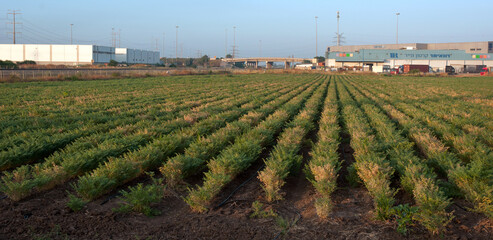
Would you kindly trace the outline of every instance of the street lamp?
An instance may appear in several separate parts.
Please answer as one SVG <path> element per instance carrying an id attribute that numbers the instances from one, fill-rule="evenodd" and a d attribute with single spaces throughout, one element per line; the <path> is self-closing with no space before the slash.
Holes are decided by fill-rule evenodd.
<path id="1" fill-rule="evenodd" d="M 318 24 L 317 22 L 318 16 L 315 16 L 316 30 L 316 52 L 315 57 L 317 57 L 318 51 Z"/>
<path id="2" fill-rule="evenodd" d="M 178 30 L 179 26 L 176 26 L 176 35 L 175 50 L 175 57 L 177 62 L 177 52 L 178 46 L 177 48 L 178 44 Z"/>
<path id="3" fill-rule="evenodd" d="M 399 23 L 398 25 L 399 21 L 398 23 L 398 18 L 400 14 L 401 13 L 396 13 L 397 23 L 396 38 L 396 44 L 398 44 L 398 27 Z"/>
<path id="4" fill-rule="evenodd" d="M 73 37 L 72 32 L 72 28 L 74 24 L 70 24 L 70 31 L 71 29 L 70 37 L 71 41 L 70 39 L 71 45 L 73 44 L 73 40 L 72 35 Z"/>

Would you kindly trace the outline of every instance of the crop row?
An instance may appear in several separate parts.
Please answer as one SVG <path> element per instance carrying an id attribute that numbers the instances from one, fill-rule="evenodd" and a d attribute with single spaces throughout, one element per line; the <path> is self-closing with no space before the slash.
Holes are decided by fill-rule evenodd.
<path id="1" fill-rule="evenodd" d="M 57 96 L 61 93 L 50 91 L 58 88 L 51 86 L 41 88 L 43 93 L 51 97 L 47 98 L 28 88 L 24 93 L 14 88 L 12 93 L 8 92 L 4 93 L 12 96 L 12 103 L 2 101 L 2 115 L 0 115 L 0 125 L 2 141 L 12 138 L 13 141 L 23 141 L 22 136 L 16 140 L 16 135 L 25 135 L 29 136 L 38 131 L 48 129 L 55 133 L 59 131 L 69 131 L 83 126 L 103 123 L 121 118 L 144 118 L 155 115 L 155 113 L 177 105 L 193 103 L 194 99 L 201 99 L 212 92 L 217 92 L 216 96 L 230 95 L 229 89 L 235 89 L 250 90 L 260 86 L 274 86 L 282 83 L 274 76 L 273 81 L 266 83 L 246 76 L 244 81 L 226 81 L 218 82 L 211 80 L 210 84 L 200 83 L 204 79 L 198 78 L 186 88 L 182 88 L 184 83 L 177 79 L 164 85 L 158 85 L 159 81 L 151 82 L 157 88 L 147 89 L 149 83 L 144 83 L 138 88 L 128 88 L 129 83 L 116 85 L 111 83 L 113 90 L 102 93 L 105 97 L 94 96 L 89 93 L 100 88 L 105 89 L 104 84 L 100 84 L 95 88 L 80 86 L 84 91 L 78 94 L 76 90 L 66 86 L 59 92 L 71 92 L 66 96 Z M 33 91 L 36 100 L 27 100 L 26 92 Z M 0 142 L 0 150 L 3 146 Z M 125 82 L 130 80 L 120 80 Z"/>
<path id="2" fill-rule="evenodd" d="M 119 158 L 112 158 L 96 169 L 92 172 L 79 178 L 78 182 L 74 186 L 75 190 L 77 191 L 78 195 L 88 200 L 92 200 L 141 175 L 146 171 L 154 169 L 160 165 L 168 158 L 175 154 L 183 152 L 197 137 L 210 134 L 215 131 L 225 126 L 227 122 L 231 122 L 238 118 L 248 110 L 259 106 L 262 102 L 251 105 L 246 105 L 237 110 L 231 110 L 209 118 L 194 125 L 192 128 L 180 129 L 174 133 L 162 136 L 136 151 L 130 152 Z"/>
<path id="3" fill-rule="evenodd" d="M 311 158 L 307 166 L 308 179 L 312 184 L 317 192 L 315 204 L 317 215 L 322 219 L 327 218 L 333 206 L 330 195 L 334 192 L 337 187 L 337 181 L 338 173 L 341 168 L 341 163 L 339 160 L 338 150 L 340 142 L 340 130 L 339 122 L 340 118 L 337 100 L 337 93 L 335 85 L 335 78 L 333 78 L 330 84 L 324 104 L 319 123 L 319 130 L 317 134 L 317 141 L 310 153 Z"/>
<path id="4" fill-rule="evenodd" d="M 136 121 L 131 118 L 123 118 L 123 120 L 119 120 L 114 123 L 84 127 L 81 130 L 77 129 L 66 133 L 51 135 L 42 135 L 37 138 L 32 138 L 19 145 L 4 151 L 0 152 L 0 170 L 3 170 L 18 166 L 35 161 L 45 156 L 50 154 L 56 150 L 65 146 L 76 139 L 81 137 L 88 136 L 94 133 L 100 132 L 104 133 L 118 126 L 118 124 L 130 124 Z M 216 103 L 221 104 L 230 100 L 228 98 L 220 97 L 218 102 L 211 99 L 206 100 L 213 100 L 210 102 L 203 102 L 209 104 Z M 173 113 L 167 112 L 162 113 L 165 114 L 174 115 Z M 150 123 L 154 121 L 146 121 Z M 129 119 L 128 122 L 124 119 Z M 167 118 L 163 116 L 164 120 Z M 186 114 L 186 110 L 184 114 Z"/>
<path id="5" fill-rule="evenodd" d="M 301 165 L 302 157 L 299 153 L 302 146 L 303 140 L 309 132 L 315 128 L 315 123 L 320 113 L 320 108 L 327 90 L 328 80 L 326 80 L 313 94 L 306 102 L 303 110 L 296 115 L 293 120 L 286 125 L 286 127 L 280 135 L 277 141 L 277 145 L 272 150 L 269 157 L 264 160 L 265 164 L 265 168 L 259 173 L 258 178 L 269 202 L 282 199 L 281 187 L 285 184 L 285 179 L 289 174 L 291 170 L 299 168 Z"/>
<path id="6" fill-rule="evenodd" d="M 81 122 L 87 124 L 96 123 L 110 119 L 115 119 L 118 117 L 115 113 L 125 116 L 134 116 L 151 104 L 158 105 L 170 99 L 182 99 L 185 97 L 193 96 L 205 92 L 203 88 L 182 89 L 178 86 L 174 87 L 167 86 L 163 89 L 166 95 L 158 94 L 149 97 L 147 93 L 130 92 L 118 94 L 118 89 L 109 91 L 112 95 L 105 99 L 98 99 L 97 97 L 88 95 L 78 96 L 53 96 L 53 99 L 47 99 L 43 101 L 29 101 L 25 100 L 11 106 L 7 103 L 2 112 L 0 127 L 2 130 L 2 135 L 11 135 L 24 132 L 30 132 L 41 129 L 57 127 L 62 127 L 67 130 L 77 128 Z M 217 87 L 206 90 L 219 90 L 222 88 Z M 14 99 L 19 99 L 19 96 L 14 96 Z M 69 91 L 64 88 L 63 91 Z"/>
<path id="7" fill-rule="evenodd" d="M 374 100 L 379 106 L 383 108 L 389 117 L 398 121 L 399 125 L 403 127 L 410 139 L 414 141 L 422 153 L 427 157 L 429 165 L 446 174 L 449 181 L 455 185 L 474 206 L 476 211 L 484 213 L 491 218 L 493 215 L 493 182 L 491 161 L 486 158 L 473 158 L 466 162 L 462 161 L 453 147 L 449 150 L 440 139 L 436 137 L 435 131 L 441 129 L 439 126 L 440 122 L 430 116 L 420 115 L 415 112 L 416 108 L 406 108 L 407 105 L 396 103 L 390 100 L 380 99 L 373 93 L 368 90 L 361 91 Z M 426 124 L 431 118 L 438 128 Z M 365 85 L 365 88 L 370 89 L 369 85 Z"/>
<path id="8" fill-rule="evenodd" d="M 381 151 L 381 145 L 377 140 L 373 133 L 369 123 L 363 113 L 358 107 L 356 103 L 351 97 L 346 89 L 342 87 L 337 87 L 342 111 L 342 115 L 345 126 L 351 138 L 350 144 L 354 151 L 354 155 L 355 161 L 354 166 L 359 177 L 363 182 L 373 200 L 377 218 L 380 219 L 386 219 L 390 217 L 392 207 L 395 201 L 394 197 L 396 190 L 391 188 L 391 179 L 394 171 L 389 162 Z"/>
<path id="9" fill-rule="evenodd" d="M 273 112 L 280 106 L 304 90 L 307 86 L 294 90 L 291 92 L 287 93 L 255 110 L 250 112 L 237 121 L 231 123 L 207 137 L 203 137 L 193 143 L 185 150 L 184 154 L 180 154 L 167 160 L 160 169 L 161 173 L 165 176 L 168 186 L 172 187 L 182 183 L 185 178 L 197 174 L 204 168 L 207 161 L 217 155 L 221 150 L 234 142 L 236 137 L 244 133 L 249 129 L 256 126 L 262 120 Z"/>
<path id="10" fill-rule="evenodd" d="M 53 155 L 43 163 L 32 166 L 24 166 L 13 172 L 8 174 L 3 178 L 6 191 L 11 198 L 18 199 L 27 195 L 34 190 L 45 190 L 57 184 L 62 183 L 71 178 L 93 169 L 103 162 L 109 157 L 116 157 L 127 151 L 136 149 L 152 140 L 153 138 L 161 136 L 191 125 L 212 114 L 219 113 L 229 108 L 241 105 L 249 101 L 250 97 L 247 92 L 244 97 L 238 97 L 233 101 L 227 98 L 214 104 L 210 103 L 200 108 L 196 108 L 192 113 L 180 118 L 174 120 L 151 125 L 147 124 L 135 125 L 117 129 L 113 132 L 97 134 L 80 140 L 75 142 L 64 150 Z M 271 98 L 278 96 L 275 90 L 269 91 L 264 90 L 265 93 L 259 92 L 259 97 L 273 91 Z"/>
<path id="11" fill-rule="evenodd" d="M 437 183 L 436 176 L 423 160 L 418 157 L 413 148 L 413 144 L 403 137 L 401 131 L 397 130 L 397 126 L 369 99 L 364 96 L 352 85 L 346 84 L 347 87 L 365 113 L 369 120 L 371 126 L 376 133 L 377 139 L 382 144 L 382 151 L 386 153 L 387 159 L 391 162 L 391 166 L 400 174 L 401 185 L 407 192 L 412 194 L 418 207 L 416 218 L 420 223 L 433 233 L 437 233 L 442 231 L 451 219 L 451 214 L 447 213 L 446 209 L 450 204 L 450 202 L 439 188 Z"/>
<path id="12" fill-rule="evenodd" d="M 206 210 L 208 205 L 224 186 L 233 180 L 235 176 L 247 169 L 259 156 L 263 148 L 270 146 L 273 142 L 275 137 L 282 129 L 285 125 L 287 121 L 299 111 L 306 100 L 315 90 L 321 84 L 320 82 L 315 85 L 313 85 L 306 91 L 292 99 L 280 109 L 276 111 L 256 127 L 247 132 L 236 139 L 233 145 L 226 148 L 215 158 L 210 161 L 207 165 L 209 170 L 205 174 L 203 184 L 196 188 L 190 190 L 188 195 L 185 200 L 194 211 L 202 212 Z"/>

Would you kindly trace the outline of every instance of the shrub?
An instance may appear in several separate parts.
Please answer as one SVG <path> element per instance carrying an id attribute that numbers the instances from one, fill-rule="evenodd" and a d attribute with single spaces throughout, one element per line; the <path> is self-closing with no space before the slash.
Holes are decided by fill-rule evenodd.
<path id="1" fill-rule="evenodd" d="M 121 203 L 119 208 L 112 209 L 117 212 L 122 212 L 126 213 L 132 211 L 143 213 L 147 216 L 152 216 L 159 215 L 161 211 L 151 208 L 152 204 L 160 202 L 163 197 L 165 187 L 162 185 L 163 179 L 157 179 L 153 177 L 155 175 L 152 173 L 148 173 L 151 177 L 153 183 L 149 185 L 145 185 L 141 183 L 134 187 L 129 187 L 129 191 L 119 191 L 123 195 L 120 199 L 124 202 Z"/>
<path id="2" fill-rule="evenodd" d="M 67 202 L 67 206 L 75 212 L 80 211 L 87 203 L 88 202 L 84 200 L 75 196 L 75 195 L 68 193 L 69 195 L 69 201 Z"/>

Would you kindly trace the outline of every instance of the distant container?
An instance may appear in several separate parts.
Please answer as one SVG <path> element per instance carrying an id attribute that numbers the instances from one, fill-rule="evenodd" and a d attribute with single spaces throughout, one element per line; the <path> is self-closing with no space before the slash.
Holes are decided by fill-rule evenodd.
<path id="1" fill-rule="evenodd" d="M 429 72 L 429 65 L 403 65 L 403 73 L 408 73 L 413 70 L 419 70 L 420 72 L 427 73 Z"/>
<path id="2" fill-rule="evenodd" d="M 464 68 L 464 73 L 479 73 L 483 70 L 482 69 L 486 67 L 487 66 L 481 65 L 465 65 Z"/>
<path id="3" fill-rule="evenodd" d="M 314 69 L 316 68 L 312 65 L 314 64 L 299 64 L 295 66 L 295 69 L 303 69 L 307 70 Z"/>
<path id="4" fill-rule="evenodd" d="M 373 66 L 372 69 L 373 72 L 376 73 L 383 73 L 384 71 L 384 66 Z"/>

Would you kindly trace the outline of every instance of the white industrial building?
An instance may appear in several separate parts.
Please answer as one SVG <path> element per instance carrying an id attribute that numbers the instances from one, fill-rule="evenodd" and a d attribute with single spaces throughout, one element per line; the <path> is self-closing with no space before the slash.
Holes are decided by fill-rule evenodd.
<path id="1" fill-rule="evenodd" d="M 120 62 L 125 62 L 129 64 L 139 63 L 148 64 L 158 64 L 160 61 L 158 52 L 120 48 L 92 45 L 63 45 L 41 44 L 0 44 L 0 60 L 9 60 L 15 62 L 20 62 L 28 60 L 34 61 L 38 64 L 71 65 L 83 65 L 102 64 L 109 63 L 111 59 Z"/>
<path id="2" fill-rule="evenodd" d="M 130 64 L 156 64 L 160 63 L 160 56 L 159 52 L 150 51 L 134 49 L 124 48 L 116 48 L 115 51 L 115 60 L 119 62 Z"/>

